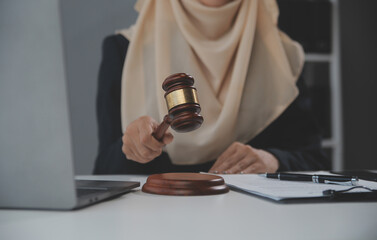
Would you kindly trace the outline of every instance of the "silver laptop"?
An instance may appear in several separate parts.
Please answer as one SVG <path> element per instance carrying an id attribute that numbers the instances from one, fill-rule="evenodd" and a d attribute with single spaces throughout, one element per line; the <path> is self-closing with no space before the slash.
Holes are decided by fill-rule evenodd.
<path id="1" fill-rule="evenodd" d="M 43 1 L 34 2 L 5 0 L 0 3 L 0 14 L 2 21 L 0 21 L 0 208 L 55 209 L 64 210 L 81 208 L 101 201 L 121 195 L 140 185 L 138 182 L 93 181 L 75 181 L 74 176 L 69 115 L 63 56 L 61 29 L 59 18 L 57 0 L 47 2 Z M 39 12 L 40 4 L 48 4 L 43 6 L 49 8 L 47 12 Z"/>

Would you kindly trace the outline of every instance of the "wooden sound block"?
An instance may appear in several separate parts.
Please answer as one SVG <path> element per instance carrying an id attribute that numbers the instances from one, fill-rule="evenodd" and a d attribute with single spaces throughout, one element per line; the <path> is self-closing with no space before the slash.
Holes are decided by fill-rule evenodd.
<path id="1" fill-rule="evenodd" d="M 229 192 L 229 188 L 225 184 L 223 177 L 213 175 L 196 173 L 165 173 L 163 174 L 156 174 L 149 176 L 146 182 L 142 187 L 142 191 L 148 193 L 164 195 L 188 196 L 203 195 L 212 195 L 225 193 Z"/>

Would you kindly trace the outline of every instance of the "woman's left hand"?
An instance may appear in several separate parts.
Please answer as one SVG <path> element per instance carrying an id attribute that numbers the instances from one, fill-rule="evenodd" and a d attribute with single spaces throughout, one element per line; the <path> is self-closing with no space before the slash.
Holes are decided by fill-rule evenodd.
<path id="1" fill-rule="evenodd" d="M 279 167 L 279 163 L 277 159 L 271 154 L 263 150 L 253 148 L 250 146 L 239 142 L 235 142 L 224 151 L 220 156 L 209 171 L 211 173 L 229 174 L 246 173 L 271 173 L 276 172 Z"/>

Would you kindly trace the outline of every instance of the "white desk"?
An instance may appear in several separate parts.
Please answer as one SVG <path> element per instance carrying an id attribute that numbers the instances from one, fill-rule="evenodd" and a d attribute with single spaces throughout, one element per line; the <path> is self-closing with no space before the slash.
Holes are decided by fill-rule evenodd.
<path id="1" fill-rule="evenodd" d="M 123 239 L 172 239 L 176 240 L 185 239 L 225 239 L 229 240 L 246 239 L 322 239 L 363 239 L 377 240 L 377 203 L 337 203 L 297 204 L 283 205 L 259 199 L 252 196 L 231 191 L 227 194 L 211 196 L 179 197 L 147 194 L 137 190 L 110 201 L 98 204 L 81 210 L 69 212 L 12 210 L 0 210 L 0 240 L 24 239 L 37 240 L 104 239 L 114 240 Z M 138 180 L 144 182 L 146 178 L 131 176 L 87 176 L 80 179 Z"/>

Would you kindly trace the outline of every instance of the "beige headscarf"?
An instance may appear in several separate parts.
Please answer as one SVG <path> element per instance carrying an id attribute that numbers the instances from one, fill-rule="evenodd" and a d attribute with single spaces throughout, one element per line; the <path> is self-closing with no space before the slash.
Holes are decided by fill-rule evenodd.
<path id="1" fill-rule="evenodd" d="M 233 141 L 247 142 L 257 135 L 282 113 L 298 94 L 295 83 L 302 69 L 304 57 L 302 47 L 277 29 L 278 9 L 275 0 L 235 0 L 223 6 L 215 8 L 203 5 L 197 0 L 143 0 L 137 2 L 136 7 L 140 14 L 135 25 L 128 29 L 119 32 L 130 40 L 130 43 L 123 70 L 121 96 L 121 116 L 123 130 L 134 120 L 143 115 L 148 115 L 160 122 L 167 113 L 167 109 L 161 84 L 168 75 L 180 72 L 188 73 L 194 77 L 204 122 L 200 129 L 188 133 L 174 133 L 174 141 L 165 148 L 174 164 L 195 164 L 207 162 L 216 159 Z"/>

